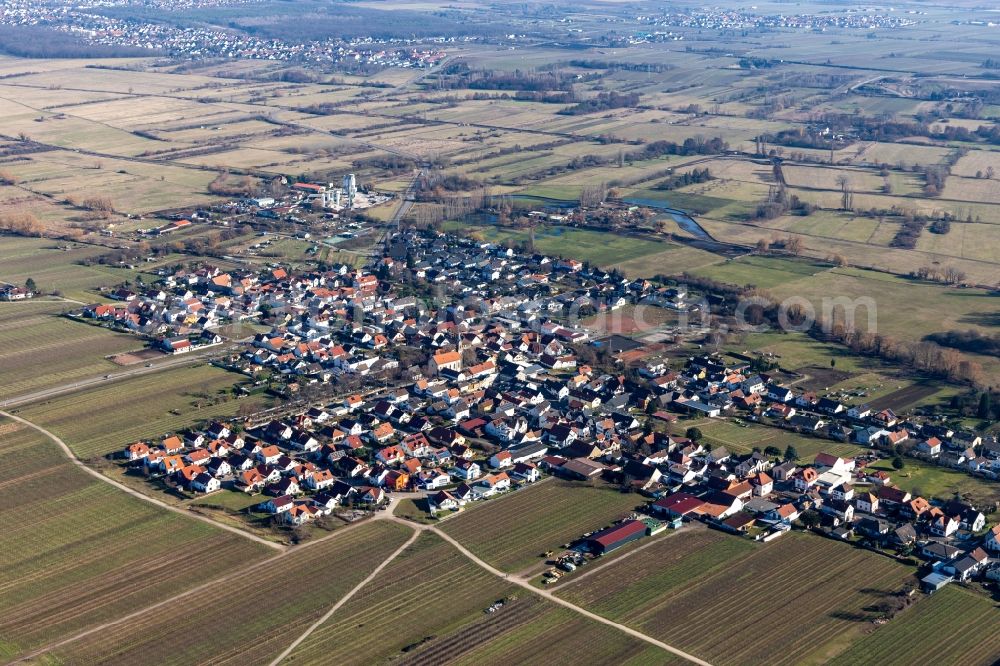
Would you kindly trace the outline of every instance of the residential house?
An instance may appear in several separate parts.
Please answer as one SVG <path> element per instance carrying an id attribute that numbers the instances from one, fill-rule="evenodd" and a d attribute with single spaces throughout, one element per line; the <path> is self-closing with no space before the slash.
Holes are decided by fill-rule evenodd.
<path id="1" fill-rule="evenodd" d="M 482 474 L 479 464 L 475 462 L 467 460 L 459 460 L 452 469 L 452 473 L 456 476 L 467 481 L 478 479 Z"/>

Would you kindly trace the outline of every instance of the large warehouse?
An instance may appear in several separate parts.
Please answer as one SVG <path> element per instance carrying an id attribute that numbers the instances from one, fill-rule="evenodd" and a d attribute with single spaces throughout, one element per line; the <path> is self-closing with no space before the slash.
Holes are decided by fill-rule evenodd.
<path id="1" fill-rule="evenodd" d="M 647 526 L 644 522 L 637 520 L 628 520 L 609 528 L 596 532 L 586 539 L 585 544 L 590 552 L 597 554 L 605 554 L 630 542 L 641 538 L 646 535 Z"/>

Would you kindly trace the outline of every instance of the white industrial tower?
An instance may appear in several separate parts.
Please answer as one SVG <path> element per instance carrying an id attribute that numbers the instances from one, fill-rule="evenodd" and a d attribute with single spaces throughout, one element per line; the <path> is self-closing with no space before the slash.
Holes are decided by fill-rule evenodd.
<path id="1" fill-rule="evenodd" d="M 342 188 L 347 200 L 347 206 L 349 207 L 353 205 L 354 198 L 357 193 L 357 187 L 355 174 L 351 173 L 344 176 L 343 181 Z"/>

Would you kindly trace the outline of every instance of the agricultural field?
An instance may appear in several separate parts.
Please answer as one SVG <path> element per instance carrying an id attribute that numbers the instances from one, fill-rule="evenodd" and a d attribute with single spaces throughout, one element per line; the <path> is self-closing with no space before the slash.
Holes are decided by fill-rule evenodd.
<path id="1" fill-rule="evenodd" d="M 992 151 L 976 150 L 970 152 L 959 159 L 952 168 L 951 172 L 953 176 L 968 178 L 976 178 L 978 173 L 981 176 L 985 176 L 987 170 L 992 167 L 996 172 L 1000 172 L 1000 153 Z"/>
<path id="2" fill-rule="evenodd" d="M 889 459 L 884 459 L 870 465 L 869 469 L 885 471 L 891 475 L 892 483 L 916 496 L 922 496 L 928 499 L 937 498 L 948 500 L 958 494 L 974 504 L 985 506 L 990 506 L 1000 500 L 1000 483 L 972 476 L 963 470 L 958 470 L 939 466 L 916 459 L 906 458 L 904 468 L 898 471 L 893 468 Z"/>
<path id="3" fill-rule="evenodd" d="M 537 229 L 535 235 L 535 246 L 538 251 L 557 256 L 575 259 L 607 267 L 620 263 L 663 251 L 667 244 L 660 241 L 628 237 L 596 231 L 575 229 L 555 226 Z M 490 242 L 528 242 L 528 230 L 510 229 L 488 226 L 476 226 L 471 232 Z M 450 230 L 471 230 L 470 225 L 456 223 L 444 226 Z"/>
<path id="4" fill-rule="evenodd" d="M 4 548 L 0 550 L 3 584 L 0 588 L 0 657 L 5 660 L 177 594 L 204 580 L 264 558 L 271 551 L 259 544 L 135 499 L 76 468 L 53 443 L 30 427 L 5 419 L 0 420 L 0 504 L 5 525 Z"/>
<path id="5" fill-rule="evenodd" d="M 617 621 L 656 605 L 662 595 L 683 587 L 694 577 L 729 568 L 741 559 L 753 553 L 756 548 L 752 542 L 694 523 L 689 525 L 667 539 L 662 538 L 618 561 L 605 562 L 601 559 L 593 564 L 598 568 L 586 570 L 586 577 L 570 577 L 556 588 L 558 596 L 603 616 Z"/>
<path id="6" fill-rule="evenodd" d="M 987 333 L 1000 310 L 1000 301 L 987 290 L 944 286 L 878 272 L 848 267 L 838 268 L 822 267 L 805 260 L 768 257 L 746 257 L 697 269 L 692 273 L 734 284 L 757 284 L 768 287 L 770 295 L 780 301 L 786 299 L 810 304 L 816 317 L 831 313 L 843 316 L 843 303 L 853 304 L 853 326 L 866 330 L 871 328 L 881 334 L 915 342 L 932 333 L 950 330 L 977 330 Z M 779 354 L 782 368 L 795 370 L 800 365 L 825 364 L 833 357 L 846 370 L 859 369 L 861 361 L 842 350 L 812 342 L 788 346 L 788 339 L 775 332 L 772 344 L 755 336 L 741 349 L 768 351 Z M 996 360 L 982 355 L 968 354 L 971 358 L 982 365 L 986 374 L 997 371 Z M 819 358 L 825 348 L 830 350 L 825 360 Z"/>
<path id="7" fill-rule="evenodd" d="M 769 223 L 769 228 L 795 233 L 861 243 L 875 243 L 876 236 L 884 234 L 892 225 L 884 221 L 880 222 L 877 218 L 861 217 L 838 211 L 820 210 L 807 217 L 797 216 L 786 216 L 777 218 Z"/>
<path id="8" fill-rule="evenodd" d="M 783 455 L 788 446 L 792 446 L 798 454 L 798 463 L 807 465 L 812 463 L 818 453 L 823 452 L 844 457 L 852 457 L 864 451 L 864 448 L 854 444 L 838 442 L 823 438 L 809 436 L 776 428 L 747 423 L 742 426 L 727 420 L 714 419 L 697 426 L 704 435 L 706 444 L 725 446 L 732 453 L 748 453 L 757 446 L 762 450 L 771 446 L 778 448 Z"/>
<path id="9" fill-rule="evenodd" d="M 880 192 L 884 181 L 877 173 L 871 171 L 843 169 L 832 167 L 793 166 L 782 169 L 789 187 L 803 187 L 813 189 L 840 190 L 841 186 L 839 179 L 846 179 L 847 186 L 855 192 Z"/>
<path id="10" fill-rule="evenodd" d="M 134 337 L 61 317 L 52 309 L 63 309 L 67 304 L 55 302 L 31 301 L 20 306 L 7 303 L 0 304 L 0 371 L 6 379 L 0 389 L 0 399 L 7 398 L 72 382 L 83 378 L 94 377 L 119 367 L 106 357 L 142 347 L 142 341 Z M 7 317 L 8 305 L 18 309 L 18 314 Z"/>
<path id="11" fill-rule="evenodd" d="M 40 153 L 23 162 L 5 165 L 5 171 L 17 179 L 21 188 L 61 201 L 80 203 L 98 192 L 114 202 L 116 212 L 145 213 L 176 207 L 180 201 L 189 205 L 203 205 L 219 201 L 219 197 L 210 195 L 205 189 L 218 173 L 211 171 L 176 166 L 139 163 L 110 157 L 106 158 L 85 157 L 71 151 L 56 150 Z"/>
<path id="12" fill-rule="evenodd" d="M 993 261 L 996 257 L 998 252 L 997 248 L 1000 243 L 1000 224 L 992 223 L 961 222 L 952 224 L 951 230 L 946 234 L 925 233 L 918 241 L 917 248 L 921 251 L 955 257 L 988 262 Z"/>
<path id="13" fill-rule="evenodd" d="M 699 217 L 698 222 L 716 240 L 752 248 L 760 240 L 770 241 L 788 237 L 798 238 L 803 244 L 803 254 L 821 261 L 835 254 L 845 257 L 852 266 L 905 276 L 917 268 L 929 265 L 935 261 L 966 273 L 968 281 L 975 284 L 991 284 L 995 278 L 997 265 L 994 261 L 969 258 L 948 257 L 884 245 L 892 236 L 899 223 L 886 220 L 876 226 L 868 222 L 863 223 L 872 226 L 871 238 L 864 241 L 851 240 L 812 234 L 805 225 L 805 231 L 790 231 L 787 227 L 800 224 L 807 225 L 810 218 L 776 218 L 768 222 L 749 224 L 744 221 L 732 220 L 717 215 L 712 217 Z M 829 223 L 830 211 L 824 211 L 817 219 L 825 225 Z M 836 232 L 838 236 L 854 232 Z M 884 204 L 893 205 L 889 202 L 878 202 L 880 206 Z"/>
<path id="14" fill-rule="evenodd" d="M 860 372 L 874 365 L 873 361 L 851 354 L 849 350 L 842 346 L 824 342 L 810 337 L 804 333 L 774 330 L 747 334 L 745 338 L 729 346 L 730 351 L 748 356 L 758 353 L 765 354 L 783 370 L 806 373 L 811 369 L 829 367 L 832 359 L 837 370 L 844 372 Z"/>
<path id="15" fill-rule="evenodd" d="M 584 532 L 597 530 L 622 517 L 641 503 L 640 498 L 602 485 L 594 486 L 555 479 L 551 479 L 513 493 L 466 509 L 443 523 L 442 529 L 488 563 L 506 571 L 516 572 L 541 561 L 540 554 L 582 536 Z"/>
<path id="16" fill-rule="evenodd" d="M 689 271 L 695 275 L 706 277 L 722 282 L 739 285 L 751 285 L 764 289 L 771 289 L 790 282 L 811 278 L 829 269 L 829 265 L 800 260 L 755 256 L 746 256 L 723 263 Z"/>
<path id="17" fill-rule="evenodd" d="M 342 596 L 363 579 L 409 537 L 410 529 L 387 521 L 376 521 L 339 532 L 332 539 L 315 542 L 282 556 L 231 569 L 222 588 L 213 586 L 170 601 L 165 605 L 59 647 L 45 657 L 65 663 L 135 664 L 151 662 L 180 665 L 213 661 L 217 663 L 267 664 Z M 245 599 L 247 603 L 234 606 L 233 599 Z M 206 632 L 205 622 L 210 622 L 215 629 Z M 185 636 L 184 641 L 173 640 L 177 636 Z"/>
<path id="18" fill-rule="evenodd" d="M 581 325 L 591 330 L 595 335 L 600 336 L 615 334 L 626 336 L 639 336 L 660 330 L 661 328 L 677 326 L 681 318 L 677 311 L 652 305 L 627 305 L 620 308 L 594 315 L 580 321 Z"/>
<path id="19" fill-rule="evenodd" d="M 508 662 L 515 663 L 543 649 L 548 658 L 559 662 L 570 659 L 577 663 L 662 663 L 669 655 L 620 632 L 547 602 L 482 570 L 439 537 L 425 533 L 380 575 L 335 613 L 289 656 L 290 663 L 317 664 L 331 663 L 358 664 L 397 660 L 407 664 Z M 488 606 L 501 599 L 506 603 L 494 614 L 483 613 Z"/>
<path id="20" fill-rule="evenodd" d="M 769 663 L 799 663 L 824 659 L 843 650 L 861 635 L 876 615 L 864 609 L 913 582 L 912 569 L 880 556 L 820 537 L 793 532 L 765 545 L 741 543 L 741 547 L 728 545 L 723 539 L 738 540 L 739 537 L 688 535 L 686 542 L 674 537 L 614 563 L 576 585 L 571 583 L 558 593 L 716 664 Z M 623 582 L 615 587 L 600 584 L 601 580 Z M 708 627 L 727 627 L 724 633 Z"/>
<path id="21" fill-rule="evenodd" d="M 719 263 L 720 259 L 717 255 L 696 248 L 684 246 L 674 246 L 664 243 L 669 249 L 659 252 L 625 260 L 614 265 L 618 269 L 631 278 L 645 278 L 661 274 L 677 274 L 693 271 L 711 264 Z"/>
<path id="22" fill-rule="evenodd" d="M 879 142 L 868 145 L 857 161 L 873 164 L 884 164 L 909 166 L 918 165 L 931 165 L 941 163 L 951 151 L 947 147 L 908 144 Z"/>
<path id="23" fill-rule="evenodd" d="M 878 332 L 891 334 L 903 339 L 916 339 L 932 332 L 953 329 L 977 329 L 985 332 L 990 321 L 1000 313 L 1000 300 L 984 289 L 958 288 L 925 283 L 884 273 L 853 268 L 833 268 L 807 278 L 787 281 L 772 288 L 773 295 L 778 298 L 797 296 L 805 298 L 816 305 L 822 305 L 823 298 L 845 297 L 853 299 L 867 296 L 874 299 L 878 310 L 877 317 Z M 866 320 L 863 307 L 858 313 L 861 325 Z"/>
<path id="24" fill-rule="evenodd" d="M 828 663 L 840 666 L 861 663 L 877 663 L 892 666 L 911 664 L 916 660 L 929 662 L 993 665 L 1000 651 L 1000 635 L 994 629 L 1000 625 L 1000 614 L 994 601 L 982 593 L 951 585 L 928 597 L 921 599 L 884 626 L 872 631 Z"/>
<path id="25" fill-rule="evenodd" d="M 99 458 L 144 438 L 155 438 L 211 419 L 231 417 L 241 408 L 263 407 L 267 399 L 256 397 L 235 398 L 230 391 L 239 380 L 239 376 L 209 365 L 195 365 L 171 369 L 104 384 L 83 394 L 71 394 L 33 404 L 18 411 L 19 415 L 52 431 L 64 440 L 81 459 Z"/>
<path id="26" fill-rule="evenodd" d="M 128 270 L 95 264 L 88 266 L 79 263 L 93 259 L 109 250 L 99 246 L 35 238 L 0 236 L 0 281 L 21 285 L 29 278 L 34 280 L 39 290 L 43 292 L 59 291 L 65 298 L 87 303 L 104 300 L 95 293 L 97 287 L 118 285 L 130 275 Z"/>

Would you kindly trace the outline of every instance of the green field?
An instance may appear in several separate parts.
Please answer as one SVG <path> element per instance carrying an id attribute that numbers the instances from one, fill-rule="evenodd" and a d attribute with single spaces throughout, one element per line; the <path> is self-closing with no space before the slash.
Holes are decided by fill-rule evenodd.
<path id="1" fill-rule="evenodd" d="M 915 663 L 982 664 L 995 664 L 1000 654 L 1000 611 L 994 601 L 982 594 L 952 584 L 927 598 L 920 598 L 915 605 L 904 611 L 886 625 L 874 630 L 831 661 L 830 665 L 845 666 L 861 663 L 876 663 L 888 666 L 902 666 Z"/>
<path id="2" fill-rule="evenodd" d="M 118 285 L 133 273 L 123 268 L 113 268 L 96 264 L 90 266 L 80 265 L 80 261 L 93 258 L 109 250 L 103 247 L 43 239 L 0 236 L 0 280 L 21 285 L 29 278 L 34 279 L 39 290 L 45 292 L 60 291 L 63 296 L 87 303 L 102 300 L 95 291 L 97 287 Z"/>
<path id="3" fill-rule="evenodd" d="M 481 569 L 440 538 L 426 533 L 309 637 L 289 656 L 289 663 L 320 664 L 364 664 L 389 662 L 400 659 L 408 663 L 519 663 L 543 649 L 549 660 L 594 664 L 611 663 L 663 663 L 668 655 L 620 632 L 553 605 Z M 507 600 L 502 610 L 492 615 L 484 613 L 485 608 L 499 599 Z"/>
<path id="4" fill-rule="evenodd" d="M 690 271 L 695 275 L 742 286 L 751 285 L 764 289 L 770 289 L 791 282 L 817 275 L 829 269 L 828 265 L 799 260 L 760 256 L 744 256 L 724 263 L 703 267 Z"/>
<path id="5" fill-rule="evenodd" d="M 683 211 L 691 215 L 703 215 L 715 211 L 733 203 L 732 199 L 694 193 L 683 190 L 664 191 L 652 189 L 635 189 L 626 191 L 623 200 L 627 203 L 656 207 L 668 207 Z"/>
<path id="6" fill-rule="evenodd" d="M 655 607 L 664 594 L 688 584 L 691 579 L 718 569 L 731 566 L 754 551 L 754 546 L 750 541 L 705 528 L 697 523 L 668 539 L 660 539 L 654 544 L 628 556 L 620 562 L 605 563 L 602 559 L 593 565 L 601 568 L 585 572 L 589 575 L 577 582 L 572 579 L 557 588 L 556 595 L 610 619 L 619 620 Z"/>
<path id="7" fill-rule="evenodd" d="M 553 479 L 503 497 L 476 505 L 445 521 L 441 528 L 487 562 L 506 571 L 519 571 L 543 559 L 539 556 L 544 552 L 581 537 L 583 533 L 599 529 L 620 518 L 642 503 L 642 497 L 623 493 L 608 487 L 592 487 L 584 484 Z"/>
<path id="8" fill-rule="evenodd" d="M 781 368 L 790 371 L 802 371 L 808 373 L 808 367 L 813 366 L 823 368 L 830 367 L 830 360 L 834 360 L 836 369 L 847 372 L 857 372 L 872 366 L 876 362 L 852 354 L 846 347 L 817 340 L 808 336 L 804 333 L 774 330 L 760 333 L 749 333 L 741 342 L 728 346 L 731 351 L 748 355 L 758 352 L 773 354 L 772 360 L 778 363 Z"/>
<path id="9" fill-rule="evenodd" d="M 872 298 L 876 304 L 878 333 L 896 335 L 901 339 L 919 339 L 929 333 L 954 329 L 977 329 L 985 332 L 1000 313 L 1000 299 L 984 290 L 956 288 L 924 283 L 884 273 L 852 268 L 834 268 L 809 278 L 789 281 L 773 288 L 773 295 L 779 299 L 791 296 L 805 297 L 820 312 L 823 297 Z M 858 328 L 866 328 L 866 312 L 862 307 L 858 312 Z"/>
<path id="10" fill-rule="evenodd" d="M 89 476 L 71 463 L 51 441 L 24 425 L 4 419 L 0 423 L 0 513 L 4 526 L 0 555 L 0 657 L 12 657 L 164 599 L 198 583 L 201 578 L 221 575 L 235 566 L 245 566 L 266 556 L 270 551 L 259 544 L 147 504 Z"/>
<path id="11" fill-rule="evenodd" d="M 748 453 L 756 446 L 762 450 L 770 446 L 777 447 L 783 454 L 787 446 L 793 446 L 799 455 L 798 462 L 811 464 L 817 453 L 824 452 L 840 456 L 853 457 L 866 449 L 854 444 L 837 442 L 828 439 L 803 435 L 782 429 L 749 423 L 741 426 L 731 421 L 715 419 L 698 426 L 710 444 L 722 444 L 732 453 Z"/>
<path id="12" fill-rule="evenodd" d="M 538 251 L 551 255 L 591 262 L 600 266 L 609 266 L 663 251 L 668 246 L 665 242 L 625 236 L 597 231 L 575 229 L 557 226 L 540 228 L 536 231 L 535 246 Z M 528 242 L 528 232 L 524 230 L 509 229 L 490 226 L 473 226 L 457 223 L 448 223 L 444 229 L 471 231 L 480 234 L 484 240 L 501 243 L 508 241 L 519 243 Z"/>
<path id="13" fill-rule="evenodd" d="M 14 317 L 6 317 L 8 304 L 0 304 L 0 371 L 6 379 L 0 387 L 0 399 L 66 384 L 86 377 L 94 377 L 121 367 L 104 357 L 126 351 L 140 349 L 144 342 L 137 338 L 71 320 L 46 311 L 55 308 L 62 309 L 63 304 L 40 301 L 12 306 L 19 311 Z"/>
<path id="14" fill-rule="evenodd" d="M 905 458 L 905 467 L 901 470 L 895 470 L 888 459 L 879 461 L 869 466 L 870 469 L 886 471 L 890 474 L 892 483 L 916 496 L 920 495 L 927 499 L 938 498 L 945 500 L 952 499 L 956 493 L 968 498 L 974 504 L 980 506 L 992 505 L 996 501 L 1000 501 L 1000 483 L 974 477 L 963 471 L 935 465 L 911 458 Z"/>
<path id="15" fill-rule="evenodd" d="M 208 365 L 196 365 L 166 370 L 109 383 L 81 394 L 70 394 L 28 406 L 18 411 L 19 415 L 50 430 L 62 438 L 81 459 L 100 457 L 144 438 L 154 438 L 215 418 L 233 416 L 242 404 L 263 404 L 260 397 L 234 398 L 229 392 L 240 376 Z"/>
<path id="16" fill-rule="evenodd" d="M 342 596 L 363 579 L 408 538 L 410 530 L 388 521 L 376 521 L 338 534 L 333 539 L 308 545 L 281 558 L 234 569 L 224 585 L 209 587 L 101 631 L 57 648 L 50 656 L 62 663 L 136 664 L 149 663 L 185 665 L 195 663 L 213 663 L 267 664 Z"/>
<path id="17" fill-rule="evenodd" d="M 712 264 L 721 262 L 719 256 L 696 248 L 671 244 L 664 241 L 663 245 L 667 250 L 627 260 L 617 263 L 614 267 L 624 272 L 627 277 L 634 278 L 650 278 L 659 275 L 673 275 L 691 271 Z"/>
<path id="18" fill-rule="evenodd" d="M 607 569 L 559 592 L 657 638 L 719 665 L 755 663 L 793 664 L 822 660 L 825 655 L 838 652 L 857 638 L 875 615 L 865 609 L 912 581 L 912 569 L 883 557 L 815 536 L 794 532 L 765 545 L 728 545 L 724 540 L 738 537 L 689 535 L 686 544 L 673 537 L 634 555 L 611 563 Z"/>

